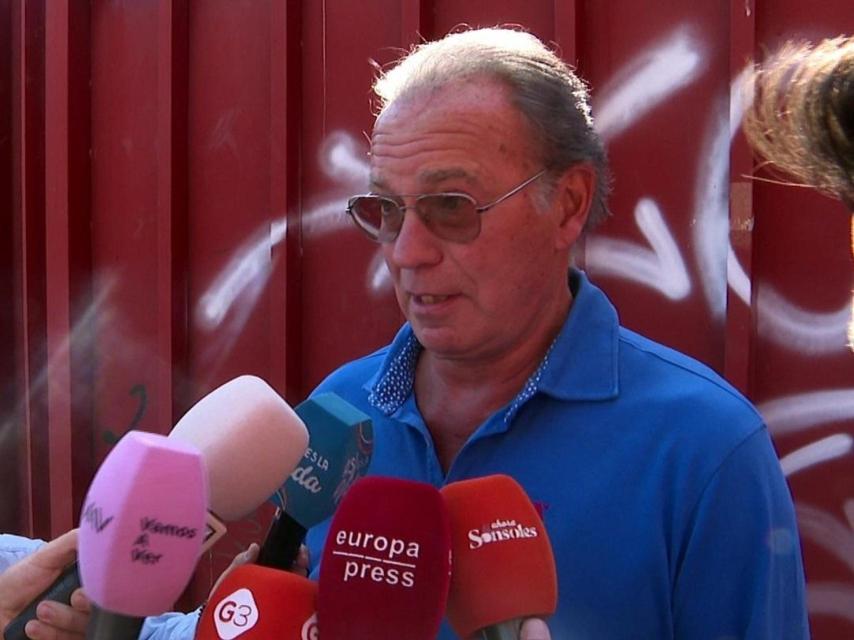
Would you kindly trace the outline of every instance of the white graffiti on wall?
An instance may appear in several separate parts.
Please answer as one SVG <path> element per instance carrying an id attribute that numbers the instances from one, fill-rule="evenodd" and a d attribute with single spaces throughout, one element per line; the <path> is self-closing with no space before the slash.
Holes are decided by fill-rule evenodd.
<path id="1" fill-rule="evenodd" d="M 791 395 L 761 403 L 758 408 L 775 436 L 782 436 L 831 423 L 845 421 L 854 416 L 854 388 L 842 388 L 838 389 L 828 389 Z"/>
<path id="2" fill-rule="evenodd" d="M 822 509 L 802 503 L 796 505 L 796 514 L 801 536 L 815 543 L 836 560 L 838 564 L 847 568 L 849 572 L 854 573 L 854 501 L 848 499 L 843 507 L 848 522 L 843 522 Z M 854 622 L 854 586 L 849 582 L 836 582 L 809 580 L 807 586 L 807 609 L 812 616 L 830 616 L 848 620 Z"/>
<path id="3" fill-rule="evenodd" d="M 788 477 L 803 470 L 811 468 L 833 459 L 841 457 L 850 453 L 854 444 L 854 438 L 847 434 L 836 434 L 821 439 L 794 451 L 781 459 L 780 463 L 784 474 Z"/>
<path id="4" fill-rule="evenodd" d="M 588 264 L 594 265 L 598 273 L 639 283 L 653 288 L 669 299 L 676 301 L 686 298 L 690 294 L 691 286 L 687 268 L 673 236 L 669 231 L 658 204 L 653 199 L 641 198 L 635 206 L 634 219 L 652 249 L 648 249 L 631 242 L 600 236 L 591 236 L 587 241 L 584 254 Z"/>
<path id="5" fill-rule="evenodd" d="M 613 75 L 595 96 L 593 105 L 596 116 L 596 126 L 600 135 L 606 142 L 631 126 L 674 93 L 692 83 L 703 70 L 704 57 L 697 44 L 697 39 L 684 27 L 676 30 L 660 44 L 654 45 L 634 56 L 631 63 Z"/>

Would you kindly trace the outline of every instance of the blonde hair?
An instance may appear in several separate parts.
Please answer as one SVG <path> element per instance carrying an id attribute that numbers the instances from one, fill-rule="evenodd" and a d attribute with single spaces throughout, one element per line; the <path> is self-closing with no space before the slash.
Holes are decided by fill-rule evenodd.
<path id="1" fill-rule="evenodd" d="M 771 166 L 805 184 L 813 186 L 824 193 L 841 199 L 854 210 L 854 37 L 838 37 L 813 45 L 806 43 L 788 43 L 756 68 L 754 75 L 755 91 L 754 101 L 745 116 L 744 131 L 752 146 Z"/>
<path id="2" fill-rule="evenodd" d="M 842 201 L 854 214 L 854 37 L 840 37 L 824 40 L 816 45 L 805 43 L 788 43 L 754 70 L 754 99 L 745 116 L 743 128 L 749 142 L 770 168 Z M 852 319 L 848 328 L 848 345 L 854 351 L 854 298 L 852 298 Z M 851 251 L 854 258 L 854 215 L 851 221 Z"/>

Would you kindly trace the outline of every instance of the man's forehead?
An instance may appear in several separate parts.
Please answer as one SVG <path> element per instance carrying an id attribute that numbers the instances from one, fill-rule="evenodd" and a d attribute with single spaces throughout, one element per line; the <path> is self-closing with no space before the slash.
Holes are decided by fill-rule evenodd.
<path id="1" fill-rule="evenodd" d="M 470 84 L 453 81 L 431 90 L 423 89 L 401 96 L 378 116 L 370 140 L 370 184 L 374 189 L 392 192 L 399 188 L 400 171 L 404 171 L 410 191 L 417 185 L 426 190 L 450 180 L 462 180 L 466 185 L 476 186 L 484 180 L 483 170 L 487 166 L 525 162 L 530 159 L 532 151 L 527 121 L 510 99 L 507 87 L 500 82 L 480 79 Z"/>

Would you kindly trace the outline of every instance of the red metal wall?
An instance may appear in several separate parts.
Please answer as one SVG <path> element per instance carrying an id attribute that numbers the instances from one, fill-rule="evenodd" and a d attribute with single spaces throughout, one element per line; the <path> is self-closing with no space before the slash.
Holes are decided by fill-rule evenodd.
<path id="1" fill-rule="evenodd" d="M 578 258 L 615 301 L 626 325 L 702 359 L 746 392 L 766 414 L 795 497 L 804 545 L 813 633 L 817 640 L 854 637 L 854 470 L 854 354 L 844 346 L 852 285 L 848 214 L 840 204 L 806 190 L 754 181 L 751 155 L 737 129 L 740 103 L 733 86 L 747 59 L 794 37 L 813 39 L 854 31 L 850 0 L 805 4 L 792 0 L 600 1 L 302 0 L 0 0 L 0 296 L 0 420 L 0 528 L 46 537 L 72 527 L 92 473 L 117 437 L 132 427 L 165 433 L 192 402 L 231 377 L 248 372 L 265 377 L 294 404 L 333 368 L 386 342 L 402 321 L 375 248 L 350 227 L 343 213 L 345 199 L 365 186 L 367 139 L 371 124 L 371 60 L 386 64 L 419 38 L 440 36 L 458 24 L 516 23 L 555 43 L 591 83 L 598 125 L 607 142 L 616 179 L 612 219 L 585 244 Z M 260 537 L 269 509 L 233 527 L 202 569 L 185 605 L 205 594 L 211 579 L 244 543 Z"/>

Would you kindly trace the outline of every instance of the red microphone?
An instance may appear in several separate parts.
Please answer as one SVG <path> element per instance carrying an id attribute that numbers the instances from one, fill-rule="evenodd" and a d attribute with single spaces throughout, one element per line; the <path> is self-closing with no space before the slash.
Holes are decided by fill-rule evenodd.
<path id="1" fill-rule="evenodd" d="M 316 608 L 317 583 L 295 574 L 254 564 L 238 566 L 227 575 L 212 594 L 200 619 L 195 636 L 196 640 L 272 640 L 318 640 Z"/>
<path id="2" fill-rule="evenodd" d="M 453 555 L 453 571 L 447 610 L 448 619 L 457 634 L 463 639 L 477 633 L 485 640 L 517 640 L 522 619 L 529 617 L 546 617 L 555 611 L 557 604 L 557 578 L 552 550 L 544 525 L 535 508 L 522 488 L 515 480 L 505 475 L 492 476 L 450 483 L 441 490 L 450 517 Z"/>
<path id="3" fill-rule="evenodd" d="M 356 482 L 339 505 L 328 532 L 320 569 L 318 604 L 318 620 L 322 640 L 434 640 L 438 633 L 446 603 L 450 579 L 450 534 L 447 512 L 438 490 L 429 484 L 385 477 L 367 477 Z"/>

